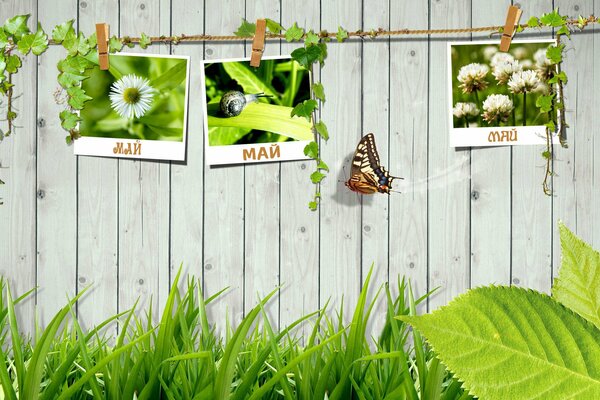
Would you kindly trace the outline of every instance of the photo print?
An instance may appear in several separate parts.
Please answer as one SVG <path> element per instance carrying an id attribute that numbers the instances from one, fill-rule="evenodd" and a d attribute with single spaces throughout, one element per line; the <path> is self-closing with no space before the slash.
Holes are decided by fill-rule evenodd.
<path id="1" fill-rule="evenodd" d="M 137 54 L 110 54 L 110 70 L 102 70 L 97 66 L 86 71 L 87 78 L 82 83 L 82 88 L 91 99 L 87 101 L 80 113 L 79 129 L 81 137 L 74 141 L 74 154 L 142 159 L 185 160 L 185 151 L 187 131 L 188 80 L 190 67 L 189 57 L 183 56 Z"/>
<path id="2" fill-rule="evenodd" d="M 546 55 L 547 48 L 556 42 L 553 40 L 521 40 L 512 42 L 509 52 L 499 52 L 499 42 L 464 42 L 450 43 L 448 48 L 450 101 L 450 147 L 522 145 L 547 144 L 546 125 L 549 120 L 547 113 L 541 113 L 536 102 L 540 96 L 550 94 L 554 85 L 547 82 L 556 74 L 556 65 L 552 65 Z"/>
<path id="3" fill-rule="evenodd" d="M 249 59 L 205 60 L 202 67 L 205 104 L 206 161 L 208 165 L 247 163 L 307 159 L 304 153 L 304 147 L 313 139 L 312 122 L 303 117 L 291 116 L 292 109 L 298 104 L 310 98 L 310 72 L 289 57 L 263 57 L 259 67 L 255 68 L 249 65 Z"/>

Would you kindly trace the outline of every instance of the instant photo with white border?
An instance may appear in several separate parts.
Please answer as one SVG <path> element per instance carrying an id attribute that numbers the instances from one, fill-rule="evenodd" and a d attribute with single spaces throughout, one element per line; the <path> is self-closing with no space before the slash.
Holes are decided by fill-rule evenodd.
<path id="1" fill-rule="evenodd" d="M 113 157 L 121 158 L 184 161 L 186 157 L 187 127 L 188 104 L 190 75 L 190 57 L 182 55 L 148 54 L 134 53 L 121 53 L 119 54 L 110 54 L 109 60 L 121 57 L 168 58 L 185 60 L 186 64 L 185 92 L 183 108 L 183 129 L 181 141 L 161 140 L 149 140 L 118 138 L 86 136 L 83 133 L 78 139 L 74 140 L 74 154 L 79 155 Z M 100 68 L 96 66 L 93 68 Z"/>
<path id="2" fill-rule="evenodd" d="M 494 46 L 499 46 L 500 41 L 461 41 L 459 42 L 449 42 L 447 50 L 448 67 L 448 78 L 449 107 L 448 111 L 450 136 L 449 141 L 450 147 L 506 146 L 517 145 L 530 145 L 547 144 L 546 126 L 542 125 L 522 126 L 507 124 L 507 126 L 471 127 L 454 127 L 454 117 L 453 110 L 455 106 L 453 96 L 453 86 L 458 84 L 457 77 L 453 76 L 452 61 L 452 48 L 456 46 L 479 46 L 483 45 Z M 528 39 L 526 40 L 512 40 L 508 54 L 520 44 L 534 43 L 541 44 L 556 44 L 556 39 Z M 556 139 L 557 133 L 552 131 L 551 138 L 553 143 Z M 489 74 L 493 73 L 490 68 Z M 484 110 L 479 110 L 480 114 Z"/>
<path id="3" fill-rule="evenodd" d="M 241 58 L 232 58 L 208 60 L 203 60 L 201 71 L 201 79 L 203 102 L 204 127 L 205 137 L 205 157 L 207 166 L 216 165 L 265 162 L 299 160 L 305 160 L 310 159 L 304 153 L 304 149 L 309 142 L 313 141 L 311 128 L 311 140 L 293 140 L 281 142 L 254 143 L 244 144 L 216 145 L 210 145 L 208 119 L 208 109 L 206 87 L 206 73 L 205 75 L 206 64 L 224 63 L 231 62 L 249 62 L 251 57 L 245 57 Z M 264 56 L 261 60 L 292 60 L 291 56 Z M 310 94 L 310 83 L 308 83 L 308 89 Z M 307 71 L 308 75 L 313 72 Z M 295 118 L 305 118 L 301 117 L 292 117 Z"/>

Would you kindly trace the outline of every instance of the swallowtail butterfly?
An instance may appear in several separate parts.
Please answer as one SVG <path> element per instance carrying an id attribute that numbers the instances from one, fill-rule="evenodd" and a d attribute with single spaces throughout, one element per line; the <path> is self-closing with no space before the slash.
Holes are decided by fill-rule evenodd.
<path id="1" fill-rule="evenodd" d="M 351 166 L 351 176 L 344 184 L 351 190 L 361 194 L 372 194 L 377 192 L 390 194 L 393 180 L 402 178 L 390 176 L 383 166 L 380 165 L 380 159 L 375 144 L 374 134 L 370 133 L 361 138 L 355 151 Z"/>

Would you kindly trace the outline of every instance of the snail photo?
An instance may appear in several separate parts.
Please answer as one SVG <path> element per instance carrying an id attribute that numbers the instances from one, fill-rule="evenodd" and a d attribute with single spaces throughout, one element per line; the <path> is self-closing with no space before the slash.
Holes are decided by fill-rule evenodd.
<path id="1" fill-rule="evenodd" d="M 290 115 L 295 106 L 311 98 L 309 71 L 289 57 L 263 57 L 259 67 L 251 67 L 248 60 L 206 60 L 202 66 L 205 101 L 205 127 L 207 147 L 207 161 L 209 165 L 245 162 L 269 161 L 284 159 L 305 159 L 302 143 L 313 140 L 312 123 L 307 118 Z M 266 145 L 264 149 L 273 149 L 260 151 L 255 145 Z"/>

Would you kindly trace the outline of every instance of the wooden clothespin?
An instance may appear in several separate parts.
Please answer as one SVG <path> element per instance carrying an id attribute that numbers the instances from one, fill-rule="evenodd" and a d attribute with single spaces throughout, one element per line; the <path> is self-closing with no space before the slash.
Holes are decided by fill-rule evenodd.
<path id="1" fill-rule="evenodd" d="M 499 48 L 500 51 L 505 52 L 509 50 L 512 39 L 516 31 L 517 26 L 518 26 L 522 11 L 518 6 L 511 5 L 508 9 L 505 25 L 503 31 Z"/>
<path id="2" fill-rule="evenodd" d="M 255 67 L 259 66 L 264 51 L 265 43 L 266 23 L 266 19 L 257 19 L 256 24 L 256 29 L 254 37 L 252 44 L 252 51 L 250 63 L 250 66 Z"/>
<path id="3" fill-rule="evenodd" d="M 101 70 L 109 70 L 109 50 L 108 46 L 109 34 L 109 25 L 105 23 L 97 23 L 96 26 L 97 46 L 98 50 L 98 57 L 99 65 Z"/>

